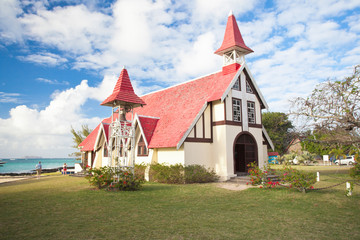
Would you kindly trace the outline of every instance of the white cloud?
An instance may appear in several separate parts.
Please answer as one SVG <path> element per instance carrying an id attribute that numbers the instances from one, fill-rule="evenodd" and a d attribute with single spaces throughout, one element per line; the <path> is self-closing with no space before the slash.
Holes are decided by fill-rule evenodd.
<path id="1" fill-rule="evenodd" d="M 20 105 L 10 110 L 10 117 L 6 119 L 0 119 L 0 141 L 7 144 L 0 144 L 1 157 L 21 157 L 27 155 L 37 155 L 41 154 L 48 157 L 63 157 L 74 151 L 71 147 L 72 143 L 70 131 L 70 127 L 80 128 L 82 124 L 87 124 L 94 129 L 101 119 L 98 117 L 91 117 L 83 115 L 82 107 L 90 99 L 102 101 L 110 94 L 116 81 L 115 77 L 111 77 L 106 76 L 98 87 L 89 87 L 87 80 L 83 80 L 78 86 L 59 92 L 54 92 L 52 99 L 48 106 L 41 110 L 35 106 L 31 107 L 24 105 Z M 0 96 L 19 96 L 16 94 L 10 94 L 0 93 Z"/>
<path id="2" fill-rule="evenodd" d="M 0 39 L 2 39 L 6 41 L 15 42 L 17 41 L 22 42 L 22 30 L 21 25 L 17 18 L 22 12 L 22 10 L 17 0 L 3 0 L 1 1 L 0 14 Z"/>
<path id="3" fill-rule="evenodd" d="M 56 66 L 61 65 L 67 62 L 68 61 L 67 59 L 56 54 L 50 53 L 45 53 L 36 54 L 32 54 L 25 56 L 19 56 L 18 58 L 23 61 L 31 62 L 42 65 L 51 66 Z"/>
<path id="4" fill-rule="evenodd" d="M 57 48 L 62 51 L 66 51 L 70 54 L 83 54 L 91 52 L 95 50 L 103 50 L 107 45 L 110 28 L 109 27 L 111 17 L 99 12 L 92 12 L 83 5 L 75 5 L 77 6 L 56 7 L 52 10 L 41 9 L 36 12 L 36 14 L 25 14 L 20 20 L 24 27 L 23 28 L 24 33 L 29 39 L 40 42 L 43 44 Z"/>
<path id="5" fill-rule="evenodd" d="M 38 77 L 40 78 L 36 78 L 37 81 L 53 85 L 69 85 L 69 82 L 65 81 L 60 82 L 56 80 L 52 80 L 44 78 Z"/>
<path id="6" fill-rule="evenodd" d="M 10 93 L 0 92 L 0 103 L 19 103 L 22 101 L 19 99 L 20 95 L 19 93 Z"/>
<path id="7" fill-rule="evenodd" d="M 179 63 L 176 65 L 177 69 L 177 75 L 182 76 L 190 76 L 197 77 L 209 73 L 218 66 L 221 66 L 221 58 L 213 53 L 215 46 L 215 36 L 210 32 L 199 36 L 193 44 L 192 48 L 188 51 L 184 51 L 179 54 Z"/>
<path id="8" fill-rule="evenodd" d="M 245 42 L 255 53 L 247 55 L 247 62 L 272 111 L 288 111 L 288 100 L 296 96 L 306 96 L 316 84 L 330 77 L 340 77 L 345 76 L 352 71 L 351 66 L 359 63 L 360 53 L 359 46 L 360 42 L 359 16 L 355 14 L 351 16 L 345 15 L 350 11 L 357 11 L 360 2 L 355 0 L 349 1 L 326 0 L 310 1 L 295 0 L 291 1 L 277 1 L 272 8 L 264 9 L 265 4 L 260 1 L 231 0 L 221 1 L 211 0 L 181 1 L 121 0 L 100 10 L 96 4 L 87 3 L 81 4 L 48 8 L 49 2 L 32 0 L 22 1 L 4 0 L 0 13 L 0 38 L 3 44 L 14 42 L 22 43 L 28 55 L 19 57 L 21 60 L 54 67 L 64 65 L 72 69 L 93 70 L 105 76 L 97 87 L 92 87 L 85 81 L 73 88 L 54 92 L 47 108 L 31 107 L 24 105 L 11 109 L 9 119 L 0 119 L 0 146 L 5 146 L 15 153 L 21 149 L 25 153 L 17 155 L 39 155 L 30 149 L 40 148 L 46 153 L 64 156 L 70 151 L 71 139 L 69 132 L 70 125 L 77 126 L 87 122 L 94 128 L 100 118 L 85 116 L 82 108 L 88 100 L 102 101 L 110 94 L 123 66 L 127 68 L 136 93 L 140 95 L 176 83 L 216 71 L 221 69 L 221 57 L 212 54 L 221 44 L 229 11 L 233 10 Z M 0 101 L 19 103 L 19 96 L 1 92 Z M 64 82 L 38 77 L 37 81 L 52 84 L 67 84 Z M 31 41 L 37 44 L 35 49 L 28 48 L 27 41 Z M 21 6 L 27 6 L 26 13 L 22 11 Z"/>

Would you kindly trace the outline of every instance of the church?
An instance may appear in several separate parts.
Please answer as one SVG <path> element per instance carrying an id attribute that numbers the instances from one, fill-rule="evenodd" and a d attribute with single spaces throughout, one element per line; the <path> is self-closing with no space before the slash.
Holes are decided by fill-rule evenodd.
<path id="1" fill-rule="evenodd" d="M 109 106 L 116 101 L 127 101 L 135 104 L 132 115 L 126 114 L 122 118 L 132 117 L 135 131 L 131 144 L 135 150 L 134 157 L 135 164 L 163 163 L 171 165 L 176 164 L 188 165 L 197 164 L 213 169 L 219 175 L 221 180 L 227 180 L 247 171 L 249 162 L 256 162 L 260 168 L 264 167 L 268 159 L 267 150 L 274 148 L 271 140 L 262 124 L 262 110 L 269 108 L 246 63 L 244 56 L 253 52 L 245 43 L 239 29 L 234 15 L 230 13 L 227 23 L 223 41 L 221 47 L 214 52 L 223 58 L 223 65 L 220 71 L 174 86 L 138 97 L 134 92 L 127 69 L 123 69 L 112 93 L 101 105 Z M 111 117 L 104 119 L 88 136 L 79 146 L 82 153 L 82 160 L 84 164 L 93 167 L 100 167 L 109 165 L 109 149 L 113 149 L 109 139 L 110 125 L 113 120 L 122 116 L 119 112 L 113 112 Z M 124 147 L 121 142 L 120 149 Z"/>

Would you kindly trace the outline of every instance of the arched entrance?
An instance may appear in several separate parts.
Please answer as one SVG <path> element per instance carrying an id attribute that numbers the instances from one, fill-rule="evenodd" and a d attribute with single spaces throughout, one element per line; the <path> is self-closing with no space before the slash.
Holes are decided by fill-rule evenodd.
<path id="1" fill-rule="evenodd" d="M 245 173 L 249 170 L 248 169 L 247 165 L 252 162 L 256 162 L 258 164 L 257 150 L 257 146 L 256 142 L 254 138 L 251 134 L 247 132 L 245 133 L 243 132 L 238 135 L 235 139 L 234 144 L 234 173 L 237 174 Z"/>

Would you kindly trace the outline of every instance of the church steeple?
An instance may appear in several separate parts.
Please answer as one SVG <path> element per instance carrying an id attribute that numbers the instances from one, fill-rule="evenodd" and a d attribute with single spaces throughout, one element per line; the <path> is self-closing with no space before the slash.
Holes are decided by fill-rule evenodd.
<path id="1" fill-rule="evenodd" d="M 230 11 L 225 32 L 223 41 L 221 47 L 215 51 L 215 54 L 222 56 L 224 60 L 223 65 L 226 66 L 235 63 L 241 64 L 245 61 L 244 56 L 254 51 L 246 46 L 239 29 L 234 14 Z"/>
<path id="2" fill-rule="evenodd" d="M 127 70 L 123 68 L 115 86 L 112 94 L 106 99 L 101 103 L 101 105 L 114 107 L 115 106 L 122 105 L 126 106 L 131 105 L 133 108 L 147 104 L 142 99 L 136 95 L 133 89 Z"/>

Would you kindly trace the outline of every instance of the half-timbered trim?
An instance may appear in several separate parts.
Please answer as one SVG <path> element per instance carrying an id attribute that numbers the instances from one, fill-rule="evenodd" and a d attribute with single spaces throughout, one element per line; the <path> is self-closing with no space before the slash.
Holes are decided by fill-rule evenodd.
<path id="1" fill-rule="evenodd" d="M 215 121 L 211 124 L 214 126 L 225 125 L 242 126 L 242 122 L 237 122 L 228 120 L 224 121 L 224 120 L 222 121 Z"/>
<path id="2" fill-rule="evenodd" d="M 262 128 L 262 124 L 250 124 L 247 126 L 254 128 Z"/>
<path id="3" fill-rule="evenodd" d="M 213 120 L 212 119 L 213 115 L 212 110 L 212 103 L 209 103 L 208 106 L 203 112 L 200 117 L 197 123 L 194 125 L 193 130 L 193 137 L 187 137 L 184 142 L 197 142 L 212 143 L 213 141 L 213 133 L 212 124 Z M 199 126 L 202 131 L 200 131 L 200 132 L 196 130 Z M 200 123 L 199 121 L 201 121 L 202 126 L 197 125 Z M 207 108 L 208 110 L 209 111 L 206 115 L 206 113 Z"/>

